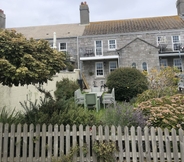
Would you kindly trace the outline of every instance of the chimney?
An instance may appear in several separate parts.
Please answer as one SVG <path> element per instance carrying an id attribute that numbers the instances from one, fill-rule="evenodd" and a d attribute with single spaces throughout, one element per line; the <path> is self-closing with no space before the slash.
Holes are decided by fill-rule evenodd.
<path id="1" fill-rule="evenodd" d="M 80 9 L 80 24 L 83 25 L 89 24 L 89 8 L 86 2 L 81 2 Z"/>
<path id="2" fill-rule="evenodd" d="M 178 15 L 182 17 L 183 19 L 184 17 L 184 0 L 177 0 L 176 5 Z"/>
<path id="3" fill-rule="evenodd" d="M 0 28 L 4 28 L 3 29 L 5 28 L 5 23 L 6 17 L 3 11 L 3 10 L 0 9 Z"/>

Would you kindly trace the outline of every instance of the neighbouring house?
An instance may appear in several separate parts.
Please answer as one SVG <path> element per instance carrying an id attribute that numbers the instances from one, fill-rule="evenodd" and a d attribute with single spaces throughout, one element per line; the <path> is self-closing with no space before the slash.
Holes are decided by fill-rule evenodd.
<path id="1" fill-rule="evenodd" d="M 80 69 L 81 76 L 84 78 L 86 83 L 89 87 L 94 86 L 100 86 L 104 84 L 109 73 L 118 67 L 132 67 L 149 72 L 153 68 L 160 68 L 160 66 L 174 66 L 183 71 L 184 57 L 184 0 L 177 0 L 176 5 L 178 13 L 177 15 L 169 16 L 142 18 L 119 20 L 108 21 L 90 22 L 89 7 L 86 2 L 82 2 L 79 7 L 80 13 L 80 23 L 74 24 L 63 24 L 43 26 L 38 26 L 14 28 L 17 32 L 23 33 L 28 38 L 32 37 L 36 39 L 45 39 L 49 41 L 52 47 L 57 49 L 66 53 L 74 63 L 76 68 Z"/>

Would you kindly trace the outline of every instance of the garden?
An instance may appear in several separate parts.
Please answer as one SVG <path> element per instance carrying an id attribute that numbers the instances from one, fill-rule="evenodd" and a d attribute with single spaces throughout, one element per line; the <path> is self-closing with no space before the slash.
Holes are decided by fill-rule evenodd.
<path id="1" fill-rule="evenodd" d="M 83 105 L 76 106 L 74 102 L 74 91 L 80 87 L 77 82 L 66 79 L 62 80 L 56 84 L 55 99 L 44 90 L 40 89 L 45 95 L 45 98 L 40 98 L 40 101 L 31 102 L 27 101 L 21 104 L 25 111 L 23 112 L 16 112 L 15 110 L 11 112 L 6 111 L 6 107 L 2 108 L 0 116 L 0 122 L 12 124 L 24 123 L 31 124 L 44 124 L 48 125 L 51 124 L 78 125 L 83 124 L 83 126 L 104 125 L 125 126 L 129 127 L 134 126 L 146 127 L 145 126 L 151 127 L 151 126 L 171 129 L 173 128 L 177 129 L 181 128 L 184 129 L 184 97 L 182 93 L 178 91 L 177 86 L 179 78 L 177 77 L 177 70 L 170 67 L 160 69 L 159 71 L 154 69 L 148 74 L 143 73 L 136 69 L 130 68 L 121 68 L 117 69 L 108 76 L 107 81 L 107 85 L 109 89 L 115 88 L 116 108 L 109 104 L 105 110 L 102 104 L 100 111 L 90 110 L 84 109 Z"/>
<path id="2" fill-rule="evenodd" d="M 45 97 L 41 98 L 33 102 L 29 101 L 25 101 L 20 103 L 24 110 L 19 112 L 15 110 L 9 112 L 7 107 L 0 107 L 0 138 L 4 139 L 0 141 L 0 146 L 6 144 L 2 147 L 5 151 L 0 150 L 4 154 L 3 159 L 8 158 L 8 154 L 14 158 L 15 152 L 23 150 L 25 155 L 18 155 L 18 158 L 27 156 L 27 152 L 23 148 L 27 143 L 22 142 L 29 139 L 29 144 L 25 146 L 30 148 L 30 153 L 33 154 L 33 147 L 39 151 L 34 151 L 35 157 L 41 155 L 39 148 L 41 144 L 39 142 L 45 138 L 44 144 L 44 148 L 50 151 L 47 155 L 50 159 L 54 152 L 48 143 L 53 144 L 50 139 L 52 139 L 53 129 L 58 131 L 56 126 L 61 125 L 60 130 L 67 133 L 60 133 L 60 145 L 62 140 L 69 141 L 67 146 L 64 142 L 62 146 L 69 151 L 71 142 L 70 135 L 71 126 L 74 126 L 76 135 L 78 130 L 79 131 L 86 127 L 88 142 L 94 146 L 86 147 L 93 150 L 99 157 L 103 156 L 103 161 L 107 161 L 112 158 L 108 156 L 116 151 L 115 144 L 112 140 L 108 142 L 103 140 L 93 144 L 89 140 L 94 140 L 96 128 L 99 127 L 98 134 L 99 138 L 99 132 L 103 132 L 102 127 L 109 127 L 113 128 L 104 132 L 114 134 L 113 139 L 118 133 L 121 138 L 119 140 L 119 146 L 125 145 L 129 137 L 122 143 L 122 134 L 125 135 L 129 133 L 128 129 L 130 128 L 134 139 L 134 128 L 138 128 L 138 136 L 141 136 L 141 128 L 150 128 L 152 136 L 157 128 L 161 132 L 166 129 L 173 133 L 167 133 L 172 135 L 173 140 L 175 136 L 174 130 L 181 133 L 181 130 L 184 130 L 184 96 L 182 92 L 178 91 L 179 73 L 178 69 L 171 67 L 161 67 L 161 69 L 151 69 L 149 73 L 132 68 L 125 67 L 119 68 L 110 73 L 106 82 L 109 92 L 114 88 L 115 92 L 116 106 L 110 104 L 104 108 L 101 104 L 101 109 L 97 112 L 92 109 L 84 109 L 84 105 L 76 105 L 74 101 L 74 93 L 79 87 L 78 83 L 65 78 L 56 84 L 56 90 L 53 97 L 50 92 L 38 87 L 38 90 L 43 93 Z M 26 85 L 38 83 L 42 84 L 52 79 L 52 76 L 66 67 L 65 63 L 66 59 L 64 54 L 50 48 L 48 42 L 44 40 L 37 41 L 32 39 L 28 40 L 22 35 L 13 31 L 6 31 L 0 32 L 0 45 L 1 49 L 0 58 L 0 83 L 7 86 L 11 86 Z M 27 126 L 32 130 L 36 129 L 37 133 L 29 132 L 30 137 L 27 137 L 26 132 L 22 137 L 22 133 L 14 133 L 16 131 L 25 129 L 27 133 Z M 70 158 L 73 158 L 75 148 L 70 153 L 62 156 L 69 162 L 67 156 L 71 155 Z M 82 148 L 78 148 L 77 152 L 85 153 L 86 149 L 82 142 Z M 18 140 L 16 142 L 16 151 L 10 145 L 15 145 L 10 139 Z M 40 126 L 43 126 L 41 130 L 43 136 L 47 134 L 47 141 L 45 137 L 40 137 Z M 174 143 L 172 149 L 177 148 L 177 143 Z M 130 153 L 126 147 L 126 157 Z M 53 138 L 59 143 L 57 135 Z M 152 145 L 159 141 L 152 140 Z M 135 141 L 132 140 L 132 153 L 133 147 Z M 79 134 L 80 138 L 83 138 L 83 130 L 81 135 Z M 88 151 L 87 156 L 92 154 Z M 13 137 L 9 132 L 11 129 Z M 79 137 L 77 137 L 78 142 L 80 143 Z M 76 140 L 74 136 L 73 144 Z M 151 146 L 149 141 L 147 145 Z M 119 128 L 117 132 L 115 128 Z M 148 129 L 143 130 L 148 132 Z M 57 147 L 54 147 L 58 152 Z M 32 156 L 27 157 L 32 159 Z M 93 134 L 89 133 L 91 130 Z M 179 151 L 183 149 L 182 146 Z M 124 151 L 122 148 L 120 151 Z M 173 157 L 176 159 L 179 157 Z"/>

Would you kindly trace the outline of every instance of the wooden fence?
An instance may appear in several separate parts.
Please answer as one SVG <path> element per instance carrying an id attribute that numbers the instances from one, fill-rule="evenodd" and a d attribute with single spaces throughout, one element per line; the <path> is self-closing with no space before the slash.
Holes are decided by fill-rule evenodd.
<path id="1" fill-rule="evenodd" d="M 159 128 L 149 128 L 145 127 L 144 129 L 132 127 L 131 128 L 123 127 L 125 128 L 112 126 L 112 127 L 105 126 L 105 127 L 100 126 L 98 127 L 95 126 L 91 127 L 88 126 L 84 128 L 81 124 L 79 127 L 74 126 L 54 125 L 55 126 L 49 125 L 50 126 L 42 125 L 16 125 L 18 126 L 5 124 L 0 123 L 0 162 L 47 162 L 51 162 L 53 157 L 58 158 L 64 154 L 67 154 L 72 147 L 77 145 L 79 146 L 79 150 L 77 154 L 74 154 L 73 159 L 74 162 L 96 162 L 98 161 L 92 148 L 94 142 L 106 140 L 107 141 L 114 141 L 118 147 L 118 151 L 115 155 L 118 159 L 115 161 L 122 162 L 124 161 L 129 162 L 137 162 L 137 161 L 141 162 L 145 161 L 150 162 L 165 162 L 163 161 L 172 162 L 170 161 L 179 162 L 184 162 L 184 132 L 182 129 L 178 130 L 173 129 L 170 131 L 166 129 L 163 130 Z M 85 145 L 87 150 L 84 151 L 83 146 Z"/>

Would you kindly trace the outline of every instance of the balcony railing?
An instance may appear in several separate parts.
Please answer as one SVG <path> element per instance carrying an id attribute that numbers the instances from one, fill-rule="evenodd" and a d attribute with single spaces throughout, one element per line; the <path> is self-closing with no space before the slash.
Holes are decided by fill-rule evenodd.
<path id="1" fill-rule="evenodd" d="M 79 55 L 80 53 L 80 57 L 96 57 L 107 56 L 118 55 L 116 51 L 104 51 L 106 52 L 103 51 L 102 55 L 95 55 L 95 53 L 94 48 L 80 48 Z"/>

